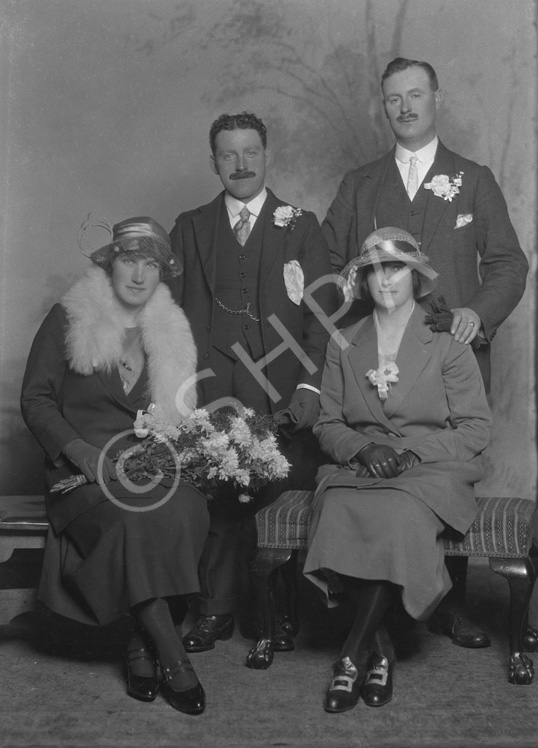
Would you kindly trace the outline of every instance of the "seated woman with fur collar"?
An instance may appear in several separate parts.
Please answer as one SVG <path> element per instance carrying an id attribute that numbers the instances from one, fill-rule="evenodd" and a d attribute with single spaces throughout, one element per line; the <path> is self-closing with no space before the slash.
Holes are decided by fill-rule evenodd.
<path id="1" fill-rule="evenodd" d="M 197 715 L 205 709 L 205 695 L 182 645 L 180 626 L 187 609 L 187 597 L 199 592 L 197 568 L 209 525 L 206 496 L 189 483 L 165 481 L 136 489 L 118 475 L 112 457 L 134 443 L 133 426 L 138 410 L 147 410 L 152 402 L 157 417 L 174 425 L 195 407 L 195 388 L 191 386 L 181 398 L 178 387 L 196 375 L 196 351 L 187 318 L 175 303 L 162 279 L 182 272 L 164 229 L 151 218 L 135 217 L 114 225 L 110 242 L 90 254 L 93 265 L 49 312 L 33 342 L 23 382 L 21 405 L 26 424 L 46 454 L 47 510 L 50 526 L 38 598 L 56 613 L 87 624 L 106 625 L 128 613 L 135 619 L 127 654 L 127 693 L 143 701 L 154 701 L 161 683 L 169 703 L 179 711 Z M 79 474 L 83 483 L 68 493 L 49 491 L 55 485 Z"/>

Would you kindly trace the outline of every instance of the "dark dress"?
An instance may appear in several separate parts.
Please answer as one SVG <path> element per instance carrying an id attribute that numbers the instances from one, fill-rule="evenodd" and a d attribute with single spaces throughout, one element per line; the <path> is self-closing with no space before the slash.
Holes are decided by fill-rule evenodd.
<path id="1" fill-rule="evenodd" d="M 209 519 L 206 496 L 186 483 L 159 485 L 140 495 L 124 487 L 119 480 L 107 483 L 108 497 L 95 482 L 84 485 L 65 495 L 46 494 L 46 504 L 50 525 L 38 598 L 55 612 L 84 623 L 101 625 L 110 623 L 129 611 L 136 604 L 152 598 L 199 593 L 198 564 L 208 531 Z M 111 444 L 109 456 L 136 441 L 131 429 L 138 410 L 149 406 L 147 365 L 130 392 L 125 394 L 117 368 L 107 372 L 97 371 L 85 377 L 70 368 L 65 356 L 66 317 L 62 306 L 55 305 L 36 335 L 29 357 L 23 384 L 21 407 L 26 423 L 46 453 L 46 479 L 48 488 L 78 471 L 64 459 L 61 449 L 76 436 L 102 449 Z"/>

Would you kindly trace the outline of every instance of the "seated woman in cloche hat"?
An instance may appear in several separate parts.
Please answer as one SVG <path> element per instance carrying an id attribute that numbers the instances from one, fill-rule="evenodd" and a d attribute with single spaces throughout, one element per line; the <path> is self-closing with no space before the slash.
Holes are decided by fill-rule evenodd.
<path id="1" fill-rule="evenodd" d="M 434 289 L 437 275 L 411 235 L 390 226 L 373 232 L 365 241 L 358 256 L 341 272 L 340 284 L 346 299 L 373 300 L 374 313 L 342 331 L 345 341 L 334 338 L 329 342 L 322 384 L 320 417 L 313 430 L 331 463 L 319 468 L 304 573 L 321 589 L 329 606 L 337 603 L 335 592 L 345 592 L 356 610 L 353 624 L 334 669 L 324 705 L 327 712 L 343 712 L 357 705 L 360 695 L 369 706 L 381 706 L 391 700 L 395 652 L 385 626 L 386 614 L 393 601 L 399 599 L 409 615 L 418 620 L 426 619 L 452 585 L 445 567 L 441 535 L 448 526 L 465 534 L 476 516 L 474 484 L 482 478 L 482 453 L 489 441 L 491 420 L 480 372 L 470 347 L 458 342 L 448 332 L 433 332 L 426 323 L 426 312 L 419 302 Z"/>

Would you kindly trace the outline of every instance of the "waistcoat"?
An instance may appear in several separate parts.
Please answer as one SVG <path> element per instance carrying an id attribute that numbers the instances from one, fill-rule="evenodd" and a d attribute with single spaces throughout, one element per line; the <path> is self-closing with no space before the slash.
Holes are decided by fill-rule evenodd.
<path id="1" fill-rule="evenodd" d="M 260 322 L 255 320 L 245 312 L 236 314 L 222 309 L 218 302 L 234 312 L 248 308 L 251 315 L 259 319 L 260 315 L 258 298 L 260 266 L 265 212 L 264 205 L 244 246 L 239 243 L 230 225 L 226 208 L 220 211 L 220 223 L 218 229 L 216 280 L 214 314 L 213 325 L 214 329 L 213 346 L 232 358 L 238 359 L 231 346 L 238 341 L 255 361 L 264 354 Z"/>
<path id="2" fill-rule="evenodd" d="M 394 158 L 390 162 L 384 179 L 379 191 L 376 208 L 376 219 L 378 228 L 389 226 L 400 228 L 409 232 L 416 240 L 420 244 L 422 236 L 425 214 L 429 193 L 424 187 L 424 183 L 429 181 L 430 171 L 426 176 L 418 189 L 413 201 L 410 200 Z"/>

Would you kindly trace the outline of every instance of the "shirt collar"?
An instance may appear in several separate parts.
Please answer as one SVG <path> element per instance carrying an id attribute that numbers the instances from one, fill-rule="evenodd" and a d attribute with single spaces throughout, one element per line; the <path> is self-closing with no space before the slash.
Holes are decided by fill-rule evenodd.
<path id="1" fill-rule="evenodd" d="M 415 152 L 410 151 L 406 149 L 398 143 L 396 144 L 395 157 L 397 160 L 403 163 L 408 163 L 412 155 L 416 155 L 418 160 L 419 161 L 425 163 L 434 161 L 438 143 L 438 136 L 435 136 L 435 138 L 422 148 Z"/>
<path id="2" fill-rule="evenodd" d="M 237 199 L 229 193 L 225 191 L 225 204 L 232 219 L 237 217 L 245 205 L 246 204 L 251 214 L 257 218 L 262 209 L 262 208 L 267 197 L 267 189 L 264 187 L 260 193 L 248 203 L 245 203 Z"/>

